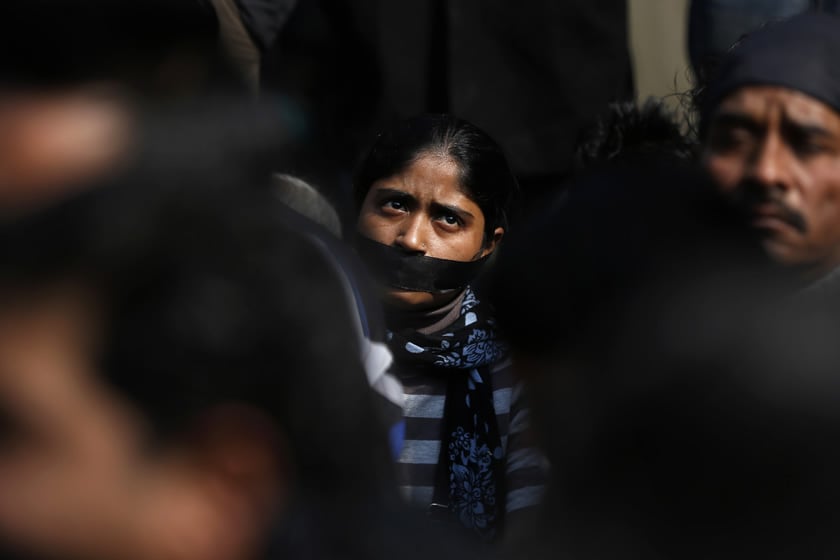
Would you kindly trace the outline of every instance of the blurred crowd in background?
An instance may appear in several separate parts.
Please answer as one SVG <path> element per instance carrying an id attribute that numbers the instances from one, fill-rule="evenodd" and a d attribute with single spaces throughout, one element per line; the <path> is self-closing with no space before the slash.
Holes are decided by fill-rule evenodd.
<path id="1" fill-rule="evenodd" d="M 163 560 L 543 558 L 582 559 L 834 558 L 840 550 L 840 67 L 840 3 L 829 0 L 692 0 L 681 26 L 691 85 L 666 97 L 640 97 L 625 0 L 352 0 L 6 0 L 0 10 L 0 558 L 14 560 Z"/>

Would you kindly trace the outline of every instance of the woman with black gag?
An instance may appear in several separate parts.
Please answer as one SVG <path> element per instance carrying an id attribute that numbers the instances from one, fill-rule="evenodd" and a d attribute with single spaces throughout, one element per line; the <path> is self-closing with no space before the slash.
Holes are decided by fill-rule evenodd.
<path id="1" fill-rule="evenodd" d="M 529 446 L 522 390 L 512 375 L 507 348 L 499 336 L 492 309 L 471 286 L 509 227 L 509 216 L 519 188 L 499 147 L 486 133 L 469 123 L 448 115 L 424 115 L 400 122 L 380 134 L 356 174 L 354 194 L 358 212 L 357 249 L 381 288 L 388 329 L 388 344 L 394 356 L 393 372 L 404 385 L 406 426 L 405 443 L 398 460 L 398 481 L 407 500 L 428 509 L 433 518 L 454 520 L 489 541 L 496 537 L 504 525 L 510 528 L 525 510 L 539 503 L 544 475 L 541 456 Z"/>

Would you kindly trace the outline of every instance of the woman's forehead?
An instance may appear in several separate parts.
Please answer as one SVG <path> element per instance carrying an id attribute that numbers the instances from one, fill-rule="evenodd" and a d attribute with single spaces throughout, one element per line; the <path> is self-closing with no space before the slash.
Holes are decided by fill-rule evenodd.
<path id="1" fill-rule="evenodd" d="M 452 158 L 433 155 L 422 155 L 416 159 L 406 168 L 393 176 L 381 178 L 374 183 L 373 188 L 388 188 L 404 190 L 420 198 L 435 197 L 441 197 L 453 199 L 467 199 L 475 204 L 472 194 L 463 183 L 461 168 Z"/>

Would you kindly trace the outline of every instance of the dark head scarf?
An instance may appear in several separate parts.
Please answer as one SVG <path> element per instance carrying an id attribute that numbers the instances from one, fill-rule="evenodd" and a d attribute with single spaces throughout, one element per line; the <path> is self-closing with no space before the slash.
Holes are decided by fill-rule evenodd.
<path id="1" fill-rule="evenodd" d="M 768 85 L 784 87 L 799 91 L 821 101 L 840 113 L 840 17 L 825 13 L 807 12 L 762 28 L 748 35 L 725 56 L 710 83 L 702 107 L 703 121 L 707 122 L 712 113 L 723 99 L 738 88 L 753 85 Z"/>

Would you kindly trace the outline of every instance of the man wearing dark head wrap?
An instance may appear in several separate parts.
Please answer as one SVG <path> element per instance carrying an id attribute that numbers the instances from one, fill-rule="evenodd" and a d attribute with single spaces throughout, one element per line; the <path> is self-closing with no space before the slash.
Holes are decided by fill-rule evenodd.
<path id="1" fill-rule="evenodd" d="M 748 36 L 727 54 L 705 93 L 702 109 L 703 161 L 722 191 L 744 210 L 770 259 L 800 274 L 806 283 L 825 282 L 840 276 L 840 63 L 840 17 L 809 12 L 766 27 Z"/>

